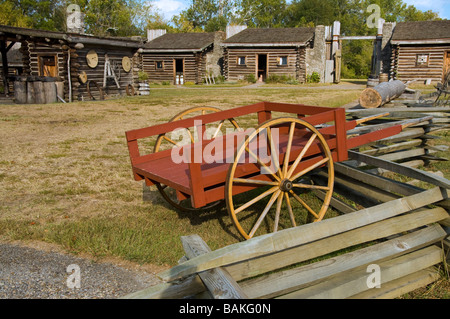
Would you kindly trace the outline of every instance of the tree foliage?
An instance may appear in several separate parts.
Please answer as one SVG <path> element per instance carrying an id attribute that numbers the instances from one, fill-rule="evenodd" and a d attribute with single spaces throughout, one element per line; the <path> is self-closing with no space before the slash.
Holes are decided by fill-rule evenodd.
<path id="1" fill-rule="evenodd" d="M 418 21 L 439 19 L 438 13 L 430 11 L 421 11 L 411 5 L 407 5 L 403 0 L 294 0 L 290 1 L 284 0 L 191 0 L 189 7 L 167 22 L 149 0 L 0 0 L 0 24 L 49 30 L 65 31 L 68 4 L 78 4 L 85 16 L 85 32 L 96 35 L 113 35 L 118 36 L 145 35 L 147 29 L 165 29 L 169 32 L 211 32 L 220 30 L 225 31 L 228 24 L 244 24 L 251 28 L 316 26 L 321 25 L 330 25 L 335 21 L 341 21 L 341 35 L 376 35 L 376 28 L 368 27 L 367 22 L 371 14 L 367 9 L 372 3 L 380 7 L 380 17 L 389 22 Z M 363 77 L 368 75 L 373 44 L 369 41 L 353 41 L 344 43 L 343 50 L 343 76 Z"/>

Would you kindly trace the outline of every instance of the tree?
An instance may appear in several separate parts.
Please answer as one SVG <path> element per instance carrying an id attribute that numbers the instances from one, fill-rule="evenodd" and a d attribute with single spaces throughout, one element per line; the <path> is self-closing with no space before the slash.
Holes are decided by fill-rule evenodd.
<path id="1" fill-rule="evenodd" d="M 236 0 L 236 12 L 235 21 L 239 24 L 245 24 L 249 27 L 267 28 L 268 27 L 283 27 L 284 25 L 287 9 L 287 5 L 285 0 Z"/>
<path id="2" fill-rule="evenodd" d="M 195 26 L 193 22 L 189 20 L 183 12 L 181 14 L 177 15 L 172 18 L 172 22 L 175 26 L 174 30 L 171 31 L 176 32 L 185 33 L 190 32 L 203 32 L 202 28 L 198 26 Z"/>
<path id="3" fill-rule="evenodd" d="M 212 31 L 216 31 L 225 27 L 231 18 L 234 6 L 234 2 L 231 0 L 192 0 L 191 4 L 188 9 L 184 10 L 175 20 L 182 20 L 184 19 L 191 22 L 194 29 L 197 28 L 205 29 L 209 23 L 208 30 Z"/>
<path id="4" fill-rule="evenodd" d="M 2 0 L 0 3 L 0 15 L 2 24 L 48 30 L 62 30 L 65 18 L 62 9 L 62 2 L 59 0 L 48 0 L 44 1 L 36 0 Z"/>
<path id="5" fill-rule="evenodd" d="M 388 22 L 418 21 L 439 19 L 438 14 L 431 11 L 421 11 L 410 5 L 406 5 L 402 0 L 295 0 L 288 6 L 285 21 L 286 25 L 294 27 L 303 26 L 331 25 L 335 21 L 340 21 L 341 25 L 340 31 L 342 35 L 357 35 L 361 36 L 366 35 L 375 35 L 378 28 L 369 28 L 366 22 L 372 12 L 367 12 L 368 6 L 372 4 L 378 5 L 380 9 L 380 17 Z M 344 42 L 342 50 L 342 77 L 367 77 L 370 73 L 371 58 L 373 50 L 373 43 L 369 41 L 360 41 L 354 41 Z"/>
<path id="6" fill-rule="evenodd" d="M 336 13 L 334 9 L 334 0 L 294 0 L 289 7 L 287 11 L 287 15 L 286 19 L 289 26 L 294 27 L 316 25 L 331 25 L 336 18 Z"/>
<path id="7" fill-rule="evenodd" d="M 32 20 L 29 16 L 24 16 L 20 9 L 21 8 L 16 7 L 12 2 L 8 1 L 2 1 L 0 4 L 0 25 L 7 25 L 17 27 L 32 27 Z"/>

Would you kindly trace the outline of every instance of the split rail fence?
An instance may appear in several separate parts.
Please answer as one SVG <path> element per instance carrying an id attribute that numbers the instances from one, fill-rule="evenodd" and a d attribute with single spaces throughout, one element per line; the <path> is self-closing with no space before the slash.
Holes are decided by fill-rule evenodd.
<path id="1" fill-rule="evenodd" d="M 444 161 L 435 153 L 445 151 L 449 146 L 439 145 L 435 132 L 448 129 L 450 122 L 450 108 L 424 108 L 348 110 L 348 116 L 355 118 L 368 116 L 380 112 L 390 112 L 389 116 L 375 120 L 347 133 L 358 134 L 366 130 L 376 130 L 395 121 L 403 121 L 407 127 L 400 134 L 378 141 L 359 150 L 349 150 L 349 161 L 335 164 L 335 195 L 330 205 L 342 214 L 339 216 L 257 237 L 212 251 L 200 237 L 196 235 L 180 237 L 186 254 L 176 266 L 159 274 L 162 283 L 128 295 L 123 298 L 340 298 L 394 298 L 434 282 L 444 276 L 448 276 L 446 261 L 448 257 L 450 226 L 449 207 L 450 181 L 438 174 L 417 168 L 433 161 Z M 325 172 L 319 172 L 313 180 L 318 184 L 326 179 Z M 408 126 L 410 119 L 424 119 L 420 123 Z M 319 190 L 317 196 L 322 196 Z"/>

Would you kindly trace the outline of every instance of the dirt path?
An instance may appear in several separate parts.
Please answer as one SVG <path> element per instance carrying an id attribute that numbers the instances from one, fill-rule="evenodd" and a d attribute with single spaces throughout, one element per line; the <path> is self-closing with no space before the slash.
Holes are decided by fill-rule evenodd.
<path id="1" fill-rule="evenodd" d="M 0 299 L 108 299 L 117 298 L 155 284 L 159 282 L 153 270 L 142 266 L 126 263 L 118 264 L 114 262 L 96 262 L 89 258 L 77 257 L 47 248 L 42 249 L 7 243 L 0 243 Z"/>

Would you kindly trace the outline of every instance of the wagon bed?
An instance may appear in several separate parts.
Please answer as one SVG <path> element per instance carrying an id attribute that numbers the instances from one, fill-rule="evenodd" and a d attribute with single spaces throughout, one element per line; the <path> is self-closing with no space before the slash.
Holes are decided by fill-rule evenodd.
<path id="1" fill-rule="evenodd" d="M 329 174 L 334 175 L 332 163 L 348 160 L 348 150 L 364 144 L 397 134 L 403 129 L 401 124 L 393 125 L 376 131 L 354 136 L 347 136 L 347 131 L 354 129 L 362 120 L 346 121 L 345 109 L 341 108 L 329 108 L 296 104 L 263 102 L 255 104 L 191 117 L 149 127 L 126 132 L 127 141 L 135 180 L 145 180 L 147 185 L 156 185 L 165 197 L 163 190 L 169 188 L 175 190 L 178 201 L 189 199 L 193 209 L 205 207 L 223 199 L 227 201 L 228 210 L 241 234 L 246 238 L 252 237 L 254 233 L 243 231 L 235 217 L 242 210 L 234 209 L 233 196 L 264 186 L 272 186 L 271 206 L 277 199 L 277 217 L 280 213 L 281 202 L 285 199 L 294 225 L 289 199 L 293 185 L 297 187 L 307 187 L 290 178 L 320 167 L 328 166 Z M 173 149 L 157 151 L 153 153 L 141 155 L 138 144 L 138 140 L 152 136 L 163 137 L 176 130 L 196 127 L 200 137 L 204 135 L 206 125 L 212 123 L 222 123 L 250 114 L 257 114 L 258 128 L 250 132 L 241 128 L 229 134 L 208 139 L 202 139 L 183 146 L 176 145 Z M 275 158 L 270 131 L 278 129 L 278 158 Z M 214 163 L 203 156 L 205 149 L 215 144 Z M 329 176 L 328 186 L 308 186 L 308 188 L 325 189 L 331 198 L 333 176 Z M 251 139 L 258 135 L 263 128 L 269 132 L 267 139 L 259 139 L 257 144 L 252 144 Z M 329 204 L 325 202 L 319 213 L 304 205 L 320 221 Z M 172 154 L 184 154 L 183 161 L 174 162 Z M 289 113 L 287 117 L 272 118 L 273 112 Z M 277 161 L 280 165 L 275 170 L 262 173 L 261 169 L 276 168 L 271 165 Z M 299 196 L 292 194 L 297 201 L 304 203 Z M 280 191 L 273 186 L 279 185 Z"/>

